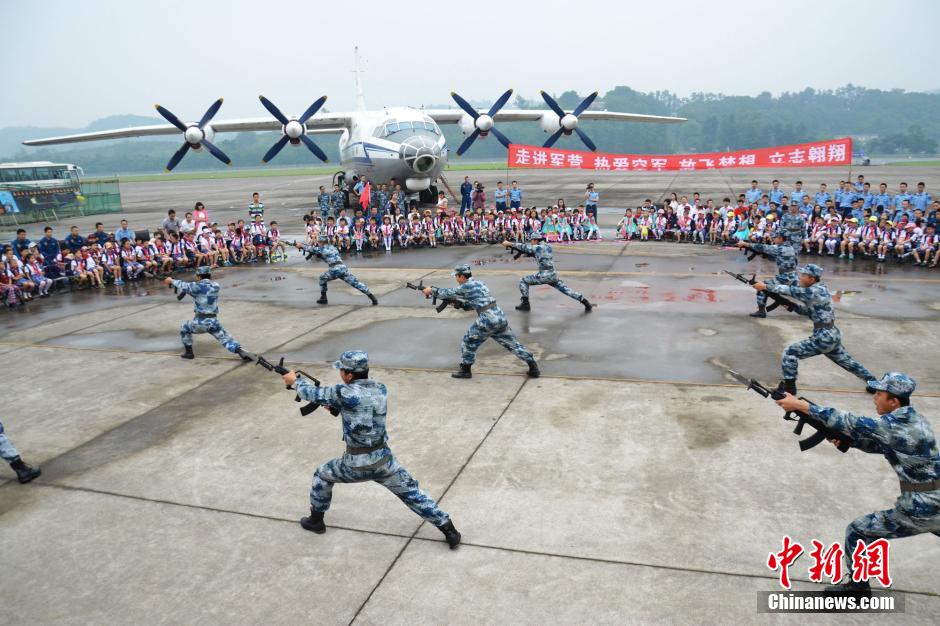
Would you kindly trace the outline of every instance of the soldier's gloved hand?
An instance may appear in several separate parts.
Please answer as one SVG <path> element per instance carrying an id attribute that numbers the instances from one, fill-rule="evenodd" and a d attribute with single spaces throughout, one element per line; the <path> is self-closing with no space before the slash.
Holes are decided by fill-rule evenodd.
<path id="1" fill-rule="evenodd" d="M 165 277 L 162 282 L 166 285 L 168 286 L 172 285 L 172 283 L 173 279 L 170 277 Z"/>
<path id="2" fill-rule="evenodd" d="M 295 372 L 291 370 L 281 376 L 285 384 L 288 388 L 292 387 L 296 383 L 297 376 Z"/>

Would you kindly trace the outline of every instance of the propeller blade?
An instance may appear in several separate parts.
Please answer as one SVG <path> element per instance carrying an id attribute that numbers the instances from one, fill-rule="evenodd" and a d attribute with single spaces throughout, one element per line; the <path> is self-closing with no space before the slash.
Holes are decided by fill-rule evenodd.
<path id="1" fill-rule="evenodd" d="M 559 128 L 555 133 L 551 135 L 548 139 L 543 145 L 543 147 L 548 148 L 554 145 L 554 144 L 558 139 L 563 134 L 564 130 L 563 128 Z"/>
<path id="2" fill-rule="evenodd" d="M 462 143 L 458 148 L 456 154 L 460 156 L 471 146 L 480 133 L 479 129 L 475 129 Z"/>
<path id="3" fill-rule="evenodd" d="M 290 138 L 286 135 L 283 135 L 265 154 L 262 159 L 262 163 L 265 164 L 272 160 L 283 148 L 288 143 Z"/>
<path id="4" fill-rule="evenodd" d="M 597 150 L 596 146 L 590 138 L 579 128 L 575 127 L 575 131 L 581 139 L 582 141 L 592 152 Z"/>
<path id="5" fill-rule="evenodd" d="M 166 166 L 166 171 L 168 172 L 174 169 L 179 163 L 191 147 L 188 142 L 184 142 L 181 148 L 173 155 L 169 161 Z"/>
<path id="6" fill-rule="evenodd" d="M 310 151 L 317 156 L 320 160 L 324 162 L 328 162 L 328 157 L 311 138 L 306 135 L 301 135 L 301 139 Z"/>
<path id="7" fill-rule="evenodd" d="M 259 99 L 264 107 L 283 125 L 286 125 L 289 121 L 273 103 L 262 95 L 259 98 Z"/>
<path id="8" fill-rule="evenodd" d="M 231 160 L 218 148 L 213 144 L 207 140 L 203 139 L 201 143 L 213 156 L 227 165 L 231 165 Z"/>
<path id="9" fill-rule="evenodd" d="M 540 93 L 543 99 L 549 107 L 554 112 L 558 115 L 559 119 L 565 116 L 566 114 L 552 97 L 546 92 L 543 89 Z"/>
<path id="10" fill-rule="evenodd" d="M 584 99 L 572 113 L 576 117 L 580 115 L 584 111 L 591 105 L 598 95 L 597 90 Z"/>
<path id="11" fill-rule="evenodd" d="M 180 121 L 174 114 L 165 108 L 156 103 L 155 108 L 159 114 L 163 117 L 169 122 L 180 130 L 186 132 L 187 126 Z"/>
<path id="12" fill-rule="evenodd" d="M 508 149 L 511 143 L 508 137 L 499 131 L 494 127 L 489 131 L 494 135 L 495 135 L 500 142 Z"/>
<path id="13" fill-rule="evenodd" d="M 318 112 L 327 99 L 326 94 L 314 102 L 303 114 L 298 121 L 302 124 L 306 123 L 306 121 Z"/>
<path id="14" fill-rule="evenodd" d="M 479 117 L 479 113 L 465 100 L 455 92 L 451 92 L 451 96 L 461 109 L 462 109 L 475 120 Z"/>
<path id="15" fill-rule="evenodd" d="M 507 103 L 513 92 L 513 89 L 509 89 L 492 105 L 488 112 L 488 116 L 492 117 Z"/>
<path id="16" fill-rule="evenodd" d="M 214 117 L 220 108 L 223 102 L 223 98 L 219 98 L 209 107 L 201 119 L 198 123 L 198 127 L 201 129 Z"/>

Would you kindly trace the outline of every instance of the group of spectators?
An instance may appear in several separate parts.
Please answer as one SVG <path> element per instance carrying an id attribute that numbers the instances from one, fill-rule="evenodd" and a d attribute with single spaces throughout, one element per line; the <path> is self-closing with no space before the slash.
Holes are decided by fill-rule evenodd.
<path id="1" fill-rule="evenodd" d="M 782 189 L 779 180 L 773 180 L 769 190 L 763 191 L 756 180 L 732 202 L 730 197 L 723 198 L 721 206 L 695 192 L 691 198 L 672 193 L 657 204 L 647 198 L 641 207 L 626 210 L 617 227 L 618 237 L 625 240 L 660 240 L 701 244 L 730 245 L 739 241 L 770 242 L 787 213 L 803 218 L 801 252 L 852 259 L 858 254 L 873 257 L 878 263 L 893 259 L 900 262 L 909 261 L 920 266 L 937 267 L 940 247 L 940 201 L 932 199 L 923 182 L 917 183 L 915 193 L 909 192 L 907 183 L 902 182 L 894 193 L 889 192 L 886 183 L 879 184 L 876 194 L 861 174 L 855 182 L 841 180 L 832 194 L 824 182 L 815 193 L 804 190 L 802 181 L 796 181 L 792 190 Z"/>

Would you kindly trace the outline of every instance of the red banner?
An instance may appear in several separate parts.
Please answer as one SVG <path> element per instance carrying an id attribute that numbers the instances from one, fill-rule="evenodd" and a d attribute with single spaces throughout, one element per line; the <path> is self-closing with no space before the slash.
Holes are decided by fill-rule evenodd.
<path id="1" fill-rule="evenodd" d="M 570 168 L 600 171 L 604 170 L 621 171 L 660 171 L 681 170 L 688 171 L 733 168 L 838 166 L 850 164 L 852 151 L 851 137 L 831 140 L 784 146 L 727 152 L 677 155 L 653 155 L 609 154 L 594 152 L 564 150 L 535 146 L 511 144 L 508 153 L 508 167 L 554 169 Z"/>

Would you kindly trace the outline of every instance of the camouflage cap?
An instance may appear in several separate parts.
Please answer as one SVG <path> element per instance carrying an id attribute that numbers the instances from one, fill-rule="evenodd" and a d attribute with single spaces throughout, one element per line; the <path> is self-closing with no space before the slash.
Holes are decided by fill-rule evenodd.
<path id="1" fill-rule="evenodd" d="M 211 276 L 211 266 L 199 266 L 196 270 L 196 276 Z"/>
<path id="2" fill-rule="evenodd" d="M 821 278 L 823 271 L 821 267 L 815 264 L 807 264 L 799 269 L 799 273 L 808 275 L 813 277 L 817 279 Z"/>
<path id="3" fill-rule="evenodd" d="M 885 391 L 897 397 L 907 398 L 912 394 L 916 387 L 916 381 L 902 372 L 889 372 L 884 375 L 880 381 L 869 381 L 868 386 L 873 389 L 878 390 Z"/>
<path id="4" fill-rule="evenodd" d="M 333 365 L 334 369 L 341 369 L 345 371 L 358 373 L 367 371 L 369 369 L 368 362 L 368 354 L 364 351 L 344 351 Z"/>
<path id="5" fill-rule="evenodd" d="M 463 275 L 468 276 L 472 275 L 472 271 L 469 264 L 462 264 L 455 267 L 452 275 L 454 276 Z"/>
<path id="6" fill-rule="evenodd" d="M 530 241 L 531 240 L 544 240 L 544 236 L 540 231 L 536 230 L 534 230 L 529 236 Z"/>

